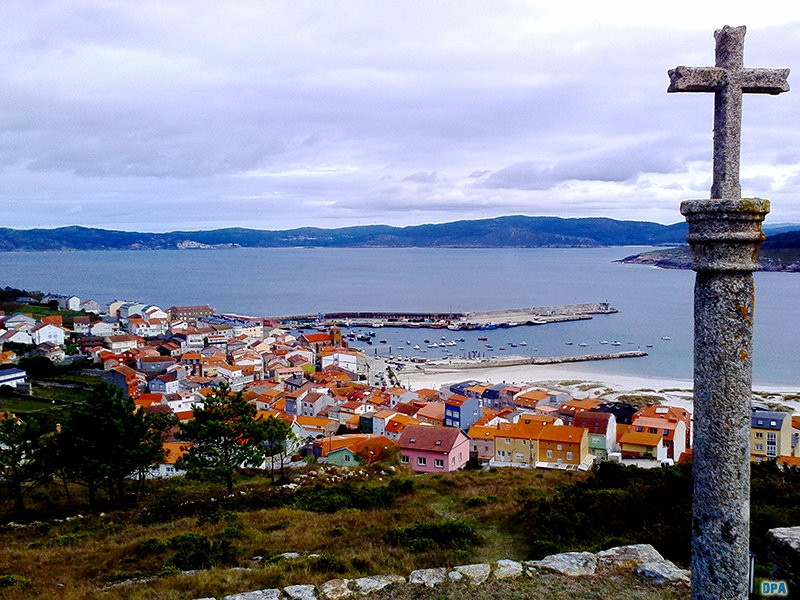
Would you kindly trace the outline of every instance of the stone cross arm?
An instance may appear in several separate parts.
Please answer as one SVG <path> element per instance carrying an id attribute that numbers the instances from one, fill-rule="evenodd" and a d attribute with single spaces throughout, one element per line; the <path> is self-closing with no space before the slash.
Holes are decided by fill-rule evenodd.
<path id="1" fill-rule="evenodd" d="M 667 92 L 717 92 L 730 85 L 735 85 L 744 93 L 757 93 L 774 95 L 789 91 L 788 77 L 790 69 L 747 68 L 732 72 L 727 69 L 719 67 L 695 67 L 679 66 L 674 69 L 669 70 L 670 84 Z"/>

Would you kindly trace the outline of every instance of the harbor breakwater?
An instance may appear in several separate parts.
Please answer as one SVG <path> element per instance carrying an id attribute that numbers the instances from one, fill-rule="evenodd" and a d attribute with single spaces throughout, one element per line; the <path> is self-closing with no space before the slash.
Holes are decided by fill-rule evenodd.
<path id="1" fill-rule="evenodd" d="M 638 350 L 609 353 L 593 354 L 570 356 L 532 357 L 514 356 L 499 358 L 444 360 L 426 362 L 423 369 L 427 372 L 437 372 L 485 368 L 494 368 L 527 365 L 547 365 L 578 362 L 644 357 L 649 354 L 645 351 Z"/>

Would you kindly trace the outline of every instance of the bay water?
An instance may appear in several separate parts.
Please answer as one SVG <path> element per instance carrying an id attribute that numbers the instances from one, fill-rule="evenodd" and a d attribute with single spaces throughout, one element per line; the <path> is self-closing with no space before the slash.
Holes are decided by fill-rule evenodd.
<path id="1" fill-rule="evenodd" d="M 621 312 L 584 321 L 487 331 L 459 331 L 385 328 L 378 330 L 368 353 L 415 355 L 436 358 L 444 355 L 444 349 L 456 356 L 473 353 L 484 355 L 566 355 L 642 349 L 650 353 L 648 357 L 592 363 L 591 371 L 666 378 L 692 379 L 692 301 L 694 272 L 615 263 L 616 259 L 648 249 L 639 246 L 583 249 L 517 248 L 488 249 L 380 248 L 257 248 L 190 250 L 48 252 L 0 253 L 0 285 L 93 298 L 102 304 L 117 298 L 142 301 L 159 305 L 210 304 L 219 312 L 267 316 L 334 311 L 379 310 L 452 312 L 607 301 Z M 800 352 L 798 348 L 800 273 L 756 273 L 754 382 L 800 389 Z M 442 341 L 456 341 L 456 346 L 427 347 Z"/>

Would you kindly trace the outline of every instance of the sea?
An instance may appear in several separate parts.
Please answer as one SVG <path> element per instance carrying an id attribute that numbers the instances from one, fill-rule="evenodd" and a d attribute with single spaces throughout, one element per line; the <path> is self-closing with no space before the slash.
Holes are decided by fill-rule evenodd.
<path id="1" fill-rule="evenodd" d="M 692 305 L 694 272 L 617 263 L 620 258 L 650 249 L 646 247 L 615 247 L 607 248 L 509 248 L 487 249 L 409 248 L 251 248 L 188 250 L 46 252 L 0 253 L 0 286 L 69 294 L 106 303 L 115 299 L 136 300 L 160 305 L 211 304 L 217 311 L 263 317 L 332 311 L 379 310 L 453 312 L 608 301 L 619 313 L 596 316 L 592 320 L 482 331 L 380 328 L 364 350 L 371 354 L 430 358 L 469 356 L 557 356 L 641 349 L 649 353 L 647 357 L 593 362 L 591 372 L 685 380 L 692 379 Z M 799 330 L 800 273 L 755 273 L 756 297 L 754 348 L 754 383 L 800 390 L 800 345 Z"/>

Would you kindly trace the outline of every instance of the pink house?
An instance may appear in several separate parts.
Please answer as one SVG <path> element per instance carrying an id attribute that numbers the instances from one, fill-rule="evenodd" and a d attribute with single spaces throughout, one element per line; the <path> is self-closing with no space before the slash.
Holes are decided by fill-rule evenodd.
<path id="1" fill-rule="evenodd" d="M 417 473 L 424 473 L 449 472 L 464 468 L 469 458 L 469 440 L 458 428 L 422 425 L 408 425 L 399 439 L 400 457 L 401 463 L 408 466 Z"/>

